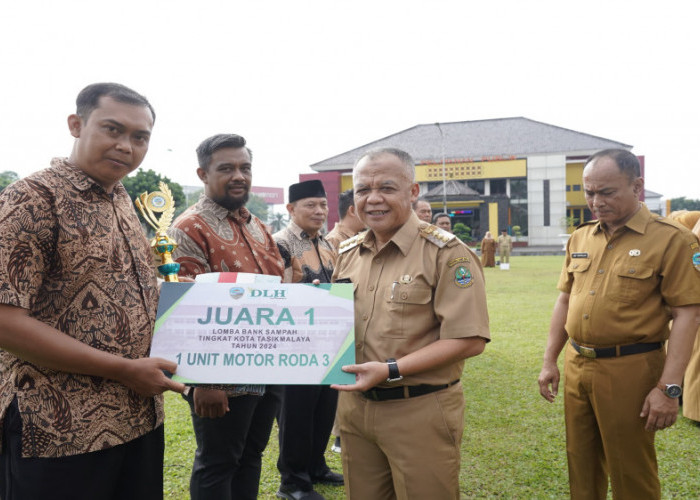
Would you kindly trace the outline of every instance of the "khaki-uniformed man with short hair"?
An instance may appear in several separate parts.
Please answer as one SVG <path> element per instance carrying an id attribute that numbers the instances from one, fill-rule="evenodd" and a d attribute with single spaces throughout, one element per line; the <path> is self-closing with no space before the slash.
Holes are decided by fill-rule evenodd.
<path id="1" fill-rule="evenodd" d="M 356 384 L 332 387 L 341 390 L 338 412 L 347 495 L 351 499 L 459 499 L 460 446 L 462 437 L 464 400 L 460 380 L 465 359 L 480 354 L 490 338 L 483 275 L 478 258 L 453 235 L 420 220 L 412 211 L 411 202 L 418 196 L 418 186 L 414 181 L 414 164 L 407 152 L 382 148 L 366 154 L 355 165 L 353 175 L 356 211 L 370 230 L 342 243 L 334 275 L 335 282 L 353 282 L 355 290 L 356 364 L 344 367 L 345 371 L 356 374 Z"/>
<path id="2" fill-rule="evenodd" d="M 651 213 L 638 199 L 644 187 L 637 158 L 627 150 L 605 150 L 591 157 L 584 168 L 583 185 L 589 208 L 598 220 L 585 223 L 574 232 L 568 242 L 566 258 L 558 286 L 561 293 L 555 305 L 539 383 L 541 395 L 551 402 L 557 394 L 560 376 L 557 366 L 558 355 L 567 343 L 565 358 L 565 419 L 571 496 L 575 499 L 606 499 L 609 478 L 614 499 L 652 499 L 661 497 L 654 443 L 654 432 L 671 426 L 677 418 L 683 376 L 691 351 L 700 313 L 700 274 L 692 261 L 699 248 L 694 236 L 676 223 Z M 672 317 L 673 325 L 669 332 L 668 322 Z M 668 339 L 667 355 L 663 346 Z"/>
<path id="3" fill-rule="evenodd" d="M 512 240 L 511 236 L 507 234 L 507 230 L 505 228 L 501 230 L 501 235 L 498 236 L 498 247 L 500 259 L 501 263 L 509 264 L 509 259 L 511 254 L 512 248 Z"/>
<path id="4" fill-rule="evenodd" d="M 424 198 L 416 198 L 416 200 L 412 202 L 412 207 L 416 214 L 419 219 L 424 222 L 431 223 L 432 219 L 432 211 L 430 203 Z"/>
<path id="5" fill-rule="evenodd" d="M 354 194 L 352 189 L 348 189 L 340 194 L 338 198 L 338 211 L 340 220 L 336 223 L 334 229 L 327 234 L 325 238 L 333 247 L 336 253 L 341 242 L 352 237 L 365 228 L 364 223 L 358 218 L 354 203 Z"/>

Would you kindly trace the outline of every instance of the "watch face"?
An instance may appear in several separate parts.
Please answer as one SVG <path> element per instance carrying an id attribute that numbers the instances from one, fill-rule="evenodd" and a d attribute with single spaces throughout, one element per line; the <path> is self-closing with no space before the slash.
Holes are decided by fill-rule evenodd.
<path id="1" fill-rule="evenodd" d="M 681 386 L 675 384 L 671 384 L 666 386 L 666 393 L 669 397 L 673 398 L 677 398 L 681 396 L 682 392 L 682 390 Z"/>

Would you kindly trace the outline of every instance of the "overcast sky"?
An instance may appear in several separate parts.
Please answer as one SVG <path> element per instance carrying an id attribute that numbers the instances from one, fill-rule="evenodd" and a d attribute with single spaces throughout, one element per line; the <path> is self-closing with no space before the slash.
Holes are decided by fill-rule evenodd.
<path id="1" fill-rule="evenodd" d="M 0 168 L 24 175 L 47 166 L 51 156 L 67 156 L 73 143 L 65 122 L 80 88 L 97 81 L 119 81 L 148 96 L 158 115 L 150 148 L 142 167 L 155 170 L 184 185 L 197 185 L 195 148 L 204 137 L 223 132 L 240 133 L 254 150 L 254 185 L 285 187 L 298 180 L 298 174 L 312 172 L 308 165 L 418 124 L 520 116 L 633 145 L 633 153 L 646 156 L 646 188 L 669 197 L 700 198 L 700 99 L 698 6 L 696 1 L 531 1 L 331 1 L 130 1 L 46 1 L 5 2 L 0 17 L 0 147 L 4 163 Z"/>

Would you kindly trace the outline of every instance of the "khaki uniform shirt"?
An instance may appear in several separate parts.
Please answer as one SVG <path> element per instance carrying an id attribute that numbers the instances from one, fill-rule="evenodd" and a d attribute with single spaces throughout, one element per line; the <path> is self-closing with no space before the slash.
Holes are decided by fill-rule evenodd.
<path id="1" fill-rule="evenodd" d="M 667 340 L 669 335 L 670 308 L 700 303 L 700 274 L 693 264 L 693 254 L 698 252 L 698 244 L 692 233 L 675 222 L 651 213 L 644 204 L 624 226 L 609 238 L 598 222 L 593 221 L 582 225 L 572 234 L 568 242 L 566 258 L 558 285 L 559 290 L 570 294 L 566 330 L 573 340 L 581 344 L 600 347 Z"/>
<path id="2" fill-rule="evenodd" d="M 340 243 L 345 240 L 350 238 L 356 234 L 352 233 L 339 223 L 336 223 L 334 229 L 327 234 L 325 238 L 337 252 Z"/>
<path id="3" fill-rule="evenodd" d="M 343 243 L 334 274 L 334 282 L 349 280 L 354 284 L 356 362 L 361 363 L 402 357 L 441 339 L 476 337 L 490 340 L 483 272 L 477 256 L 453 235 L 420 220 L 414 214 L 381 250 L 377 250 L 372 231 L 361 233 L 356 238 L 361 242 L 348 245 L 354 238 Z M 407 385 L 448 383 L 461 377 L 464 360 L 436 369 L 405 377 L 402 383 Z"/>
<path id="4" fill-rule="evenodd" d="M 151 251 L 128 194 L 120 183 L 110 194 L 65 159 L 53 159 L 51 167 L 19 181 L 2 191 L 0 202 L 0 303 L 27 309 L 32 317 L 92 347 L 126 358 L 148 357 L 157 307 L 158 293 Z M 142 397 L 116 381 L 48 369 L 20 359 L 0 349 L 0 426 L 10 402 L 16 397 L 22 421 L 22 457 L 60 457 L 86 453 L 123 444 L 151 431 L 163 422 L 163 399 Z"/>
<path id="5" fill-rule="evenodd" d="M 512 248 L 512 240 L 511 236 L 506 234 L 505 236 L 503 235 L 499 235 L 498 238 L 498 242 L 499 252 L 506 252 L 511 250 Z"/>

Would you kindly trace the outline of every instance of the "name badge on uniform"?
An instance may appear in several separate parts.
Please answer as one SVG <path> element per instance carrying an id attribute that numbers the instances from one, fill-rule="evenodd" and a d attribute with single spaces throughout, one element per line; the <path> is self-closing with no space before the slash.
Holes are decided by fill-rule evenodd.
<path id="1" fill-rule="evenodd" d="M 696 252 L 692 257 L 692 262 L 696 270 L 700 272 L 700 252 Z"/>
<path id="2" fill-rule="evenodd" d="M 589 256 L 590 255 L 586 252 L 575 252 L 577 253 L 572 253 L 571 257 L 574 258 L 588 258 Z"/>

